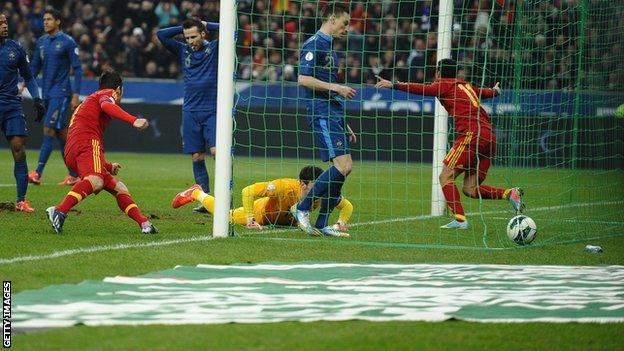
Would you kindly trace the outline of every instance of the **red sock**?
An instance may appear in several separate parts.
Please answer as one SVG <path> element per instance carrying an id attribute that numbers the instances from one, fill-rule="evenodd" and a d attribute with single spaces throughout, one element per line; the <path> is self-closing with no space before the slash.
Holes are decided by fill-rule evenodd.
<path id="1" fill-rule="evenodd" d="M 506 189 L 485 185 L 480 185 L 479 190 L 480 194 L 483 199 L 503 199 L 503 197 L 505 190 Z"/>
<path id="2" fill-rule="evenodd" d="M 71 208 L 72 208 L 81 201 L 87 196 L 93 192 L 93 188 L 89 180 L 82 180 L 75 184 L 65 197 L 61 203 L 57 206 L 57 210 L 65 214 L 67 214 Z"/>
<path id="3" fill-rule="evenodd" d="M 448 183 L 441 187 L 448 206 L 455 216 L 457 220 L 462 222 L 466 220 L 464 210 L 461 204 L 460 198 L 460 194 L 456 186 L 452 183 Z"/>
<path id="4" fill-rule="evenodd" d="M 119 208 L 127 214 L 131 218 L 140 225 L 148 219 L 143 215 L 138 207 L 132 198 L 129 193 L 123 193 L 119 192 L 116 197 Z"/>

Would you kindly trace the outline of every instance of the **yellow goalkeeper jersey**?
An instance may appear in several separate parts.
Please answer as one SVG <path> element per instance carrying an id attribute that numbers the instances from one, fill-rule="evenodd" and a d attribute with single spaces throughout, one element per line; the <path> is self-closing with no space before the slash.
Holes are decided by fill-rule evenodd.
<path id="1" fill-rule="evenodd" d="M 290 225 L 292 222 L 292 217 L 289 213 L 289 208 L 299 201 L 301 193 L 301 189 L 299 180 L 290 178 L 283 178 L 265 182 L 259 182 L 251 185 L 243 189 L 242 194 L 243 208 L 247 217 L 253 217 L 259 224 L 269 224 Z"/>
<path id="2" fill-rule="evenodd" d="M 290 208 L 301 200 L 301 188 L 299 179 L 287 178 L 282 178 L 270 181 L 255 183 L 246 187 L 242 191 L 243 210 L 246 218 L 253 218 L 257 222 L 262 225 L 272 224 L 288 226 L 293 224 L 294 220 L 289 211 Z M 353 210 L 353 206 L 344 196 L 341 201 L 336 207 L 340 212 L 340 220 L 346 223 L 349 219 Z M 313 202 L 312 210 L 318 208 L 320 203 L 318 199 Z"/>

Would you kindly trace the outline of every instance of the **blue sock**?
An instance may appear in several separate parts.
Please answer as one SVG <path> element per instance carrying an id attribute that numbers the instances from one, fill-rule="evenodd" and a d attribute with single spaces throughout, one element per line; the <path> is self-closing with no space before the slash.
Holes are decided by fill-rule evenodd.
<path id="1" fill-rule="evenodd" d="M 315 225 L 316 228 L 320 229 L 325 228 L 328 224 L 329 217 L 333 210 L 340 201 L 341 199 L 339 195 L 337 198 L 333 197 L 325 198 L 321 199 L 319 213 Z"/>
<path id="2" fill-rule="evenodd" d="M 65 147 L 66 141 L 60 138 L 58 139 L 59 143 L 59 148 L 64 162 L 65 159 Z M 78 176 L 77 172 L 74 171 L 67 167 L 69 175 L 73 177 L 78 177 Z"/>
<path id="3" fill-rule="evenodd" d="M 14 174 L 16 181 L 17 198 L 17 202 L 24 200 L 27 191 L 28 181 L 28 167 L 25 159 L 22 161 L 16 161 L 14 164 Z"/>
<path id="4" fill-rule="evenodd" d="M 200 185 L 205 193 L 210 193 L 209 181 L 209 177 L 204 160 L 198 161 L 193 161 L 193 171 L 196 183 Z"/>
<path id="5" fill-rule="evenodd" d="M 333 166 L 324 172 L 315 180 L 313 188 L 302 201 L 298 204 L 297 209 L 303 211 L 309 211 L 315 198 L 323 198 L 327 194 L 329 190 L 336 191 L 340 194 L 340 190 L 345 179 L 345 177 Z"/>
<path id="6" fill-rule="evenodd" d="M 45 135 L 43 141 L 40 152 L 39 157 L 38 165 L 36 171 L 41 177 L 43 171 L 51 153 L 53 148 L 54 137 Z"/>

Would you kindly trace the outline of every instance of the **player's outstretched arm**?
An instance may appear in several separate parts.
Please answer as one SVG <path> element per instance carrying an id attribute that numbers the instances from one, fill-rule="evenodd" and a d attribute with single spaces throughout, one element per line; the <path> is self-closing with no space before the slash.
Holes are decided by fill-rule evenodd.
<path id="1" fill-rule="evenodd" d="M 475 92 L 479 97 L 481 99 L 487 98 L 491 98 L 497 96 L 501 94 L 500 82 L 498 82 L 491 88 L 485 88 L 474 86 L 473 87 L 475 91 Z"/>
<path id="2" fill-rule="evenodd" d="M 133 127 L 134 127 L 139 130 L 144 130 L 148 128 L 149 126 L 149 122 L 144 118 L 137 118 L 133 123 Z"/>
<path id="3" fill-rule="evenodd" d="M 379 76 L 380 75 L 375 75 L 375 76 L 378 80 L 375 86 L 377 88 L 393 88 L 393 83 L 390 81 Z"/>
<path id="4" fill-rule="evenodd" d="M 381 76 L 376 76 L 378 80 L 376 87 L 379 88 L 391 88 L 405 91 L 409 93 L 430 96 L 438 96 L 440 88 L 438 83 L 436 82 L 429 84 L 410 83 L 398 82 L 394 83 L 380 77 Z"/>
<path id="5" fill-rule="evenodd" d="M 356 94 L 356 90 L 350 87 L 333 83 L 325 82 L 311 76 L 303 75 L 300 74 L 298 77 L 298 84 L 304 87 L 315 90 L 330 91 L 334 91 L 342 96 L 347 99 L 352 99 Z"/>
<path id="6" fill-rule="evenodd" d="M 121 120 L 132 125 L 139 130 L 143 130 L 149 127 L 149 122 L 144 118 L 138 118 L 130 114 L 125 111 L 119 106 L 111 101 L 105 100 L 100 105 L 103 111 L 108 115 L 113 118 Z"/>

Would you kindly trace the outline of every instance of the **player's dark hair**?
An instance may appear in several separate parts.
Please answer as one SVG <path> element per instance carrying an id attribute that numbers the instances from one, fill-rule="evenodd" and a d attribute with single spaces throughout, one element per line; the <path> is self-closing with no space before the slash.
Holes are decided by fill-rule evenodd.
<path id="1" fill-rule="evenodd" d="M 348 6 L 341 3 L 328 3 L 321 13 L 322 21 L 326 23 L 333 14 L 335 17 L 339 17 L 344 14 L 348 14 L 349 12 L 349 8 Z"/>
<path id="2" fill-rule="evenodd" d="M 198 27 L 197 28 L 200 33 L 206 30 L 204 25 L 200 19 L 196 18 L 189 18 L 185 20 L 184 21 L 182 25 L 183 29 L 189 29 L 194 27 Z"/>
<path id="3" fill-rule="evenodd" d="M 47 14 L 49 14 L 56 20 L 62 21 L 62 15 L 60 11 L 51 7 L 49 7 L 44 11 L 44 15 Z"/>
<path id="4" fill-rule="evenodd" d="M 324 171 L 320 168 L 315 166 L 306 166 L 302 168 L 299 174 L 299 180 L 307 184 L 312 181 L 316 180 L 323 172 Z"/>
<path id="5" fill-rule="evenodd" d="M 115 71 L 110 70 L 103 72 L 99 79 L 99 89 L 115 89 L 123 85 L 123 81 L 121 75 Z"/>
<path id="6" fill-rule="evenodd" d="M 441 78 L 456 78 L 457 76 L 457 72 L 458 68 L 457 63 L 455 60 L 448 58 L 439 61 L 438 64 L 437 69 L 440 73 Z"/>

